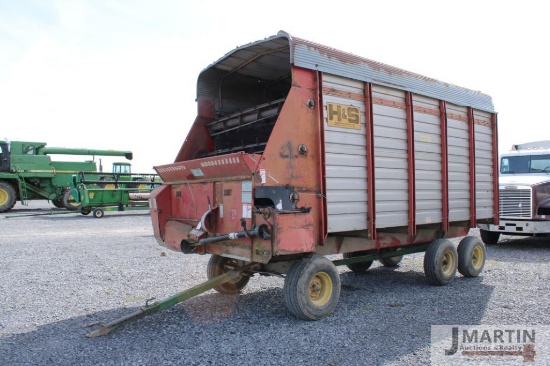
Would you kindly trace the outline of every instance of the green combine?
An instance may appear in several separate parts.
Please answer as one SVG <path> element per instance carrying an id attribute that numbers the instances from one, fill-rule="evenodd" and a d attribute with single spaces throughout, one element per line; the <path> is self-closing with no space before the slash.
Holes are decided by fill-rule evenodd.
<path id="1" fill-rule="evenodd" d="M 96 161 L 52 161 L 50 155 L 56 154 L 69 155 L 104 156 L 122 156 L 131 161 L 133 156 L 132 152 L 128 151 L 105 150 L 70 148 L 47 147 L 46 143 L 40 142 L 12 141 L 10 142 L 0 141 L 0 213 L 9 212 L 18 201 L 25 206 L 31 200 L 50 200 L 54 206 L 71 210 L 81 210 L 81 204 L 73 199 L 70 187 L 72 176 L 81 172 L 92 173 L 100 173 L 102 169 L 98 169 Z"/>

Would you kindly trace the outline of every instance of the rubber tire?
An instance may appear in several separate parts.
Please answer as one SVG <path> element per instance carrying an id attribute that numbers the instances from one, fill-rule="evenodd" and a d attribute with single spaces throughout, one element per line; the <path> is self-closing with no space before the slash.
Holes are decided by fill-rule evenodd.
<path id="1" fill-rule="evenodd" d="M 477 277 L 482 271 L 484 267 L 486 255 L 485 247 L 483 243 L 479 238 L 471 236 L 465 236 L 460 242 L 458 246 L 458 270 L 464 277 Z"/>
<path id="2" fill-rule="evenodd" d="M 91 212 L 92 211 L 88 208 L 82 208 L 81 210 L 81 214 L 84 215 L 89 215 Z"/>
<path id="3" fill-rule="evenodd" d="M 212 255 L 207 265 L 207 277 L 209 280 L 219 276 L 231 270 L 225 267 L 228 265 L 234 267 L 239 267 L 245 264 L 244 262 L 238 260 L 217 255 Z M 225 294 L 232 294 L 239 293 L 248 283 L 250 279 L 250 276 L 246 274 L 242 274 L 237 281 L 232 281 L 226 282 L 213 288 L 218 292 Z"/>
<path id="4" fill-rule="evenodd" d="M 346 266 L 352 271 L 357 273 L 366 271 L 372 266 L 373 262 L 372 260 L 370 261 L 347 264 Z M 350 253 L 344 253 L 342 258 L 347 259 L 366 255 L 368 254 L 365 252 L 354 252 Z"/>
<path id="5" fill-rule="evenodd" d="M 0 213 L 6 212 L 12 209 L 16 202 L 16 192 L 12 185 L 6 182 L 0 182 Z"/>
<path id="6" fill-rule="evenodd" d="M 303 259 L 296 262 L 291 266 L 286 276 L 284 284 L 284 295 L 285 301 L 290 312 L 300 319 L 309 320 L 317 320 L 327 316 L 334 312 L 339 300 L 341 286 L 339 273 L 335 265 L 329 259 L 315 253 L 312 257 Z M 312 294 L 312 290 L 316 291 L 320 288 L 314 286 L 319 284 L 321 282 L 320 292 Z M 321 298 L 315 298 L 316 295 Z"/>
<path id="7" fill-rule="evenodd" d="M 446 239 L 437 239 L 430 244 L 425 252 L 424 261 L 424 271 L 427 278 L 430 283 L 436 285 L 445 285 L 453 281 L 455 277 L 457 269 L 458 257 L 457 249 L 453 243 Z"/>
<path id="8" fill-rule="evenodd" d="M 55 199 L 51 201 L 53 205 L 57 208 L 65 208 L 64 203 L 63 205 L 63 200 L 61 199 Z"/>
<path id="9" fill-rule="evenodd" d="M 80 203 L 76 203 L 72 195 L 72 191 L 69 189 L 64 191 L 63 196 L 63 204 L 66 209 L 70 211 L 77 211 L 81 210 L 82 206 L 82 204 Z"/>
<path id="10" fill-rule="evenodd" d="M 485 244 L 489 245 L 493 245 L 498 243 L 501 232 L 493 232 L 481 229 L 480 230 L 480 235 L 481 239 Z"/>
<path id="11" fill-rule="evenodd" d="M 101 209 L 97 209 L 97 208 L 93 210 L 93 217 L 96 218 L 102 218 L 104 215 L 104 211 Z"/>
<path id="12" fill-rule="evenodd" d="M 402 260 L 403 258 L 402 254 L 401 256 L 390 257 L 380 258 L 379 261 L 382 264 L 387 267 L 397 267 Z"/>

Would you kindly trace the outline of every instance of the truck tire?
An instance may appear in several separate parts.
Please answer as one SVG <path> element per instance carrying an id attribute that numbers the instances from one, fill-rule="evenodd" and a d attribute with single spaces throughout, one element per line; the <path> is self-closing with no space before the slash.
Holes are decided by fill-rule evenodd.
<path id="1" fill-rule="evenodd" d="M 379 262 L 385 266 L 390 267 L 397 267 L 402 260 L 403 258 L 403 256 L 396 256 L 394 257 L 387 257 L 381 258 L 380 257 Z"/>
<path id="2" fill-rule="evenodd" d="M 429 282 L 435 285 L 445 285 L 453 281 L 457 270 L 458 255 L 456 247 L 451 241 L 444 239 L 437 239 L 431 243 L 425 253 L 424 260 L 424 272 Z"/>
<path id="3" fill-rule="evenodd" d="M 70 211 L 77 211 L 81 210 L 82 206 L 81 202 L 76 202 L 70 189 L 68 189 L 64 191 L 63 196 L 63 204 L 66 209 Z"/>
<path id="4" fill-rule="evenodd" d="M 0 213 L 6 212 L 12 209 L 16 202 L 16 192 L 12 185 L 6 182 L 0 181 Z"/>
<path id="5" fill-rule="evenodd" d="M 315 253 L 311 258 L 305 258 L 294 263 L 290 268 L 286 276 L 284 284 L 284 297 L 288 308 L 296 317 L 306 320 L 318 320 L 331 314 L 335 309 L 339 300 L 341 286 L 340 281 L 339 273 L 334 264 L 329 259 Z"/>
<path id="6" fill-rule="evenodd" d="M 366 271 L 370 268 L 373 263 L 372 259 L 371 261 L 360 262 L 356 263 L 347 264 L 346 266 L 352 271 L 357 273 L 358 272 L 364 272 Z M 369 254 L 366 252 L 354 252 L 350 253 L 344 253 L 342 258 L 346 259 L 363 256 Z"/>
<path id="7" fill-rule="evenodd" d="M 481 239 L 485 244 L 490 245 L 497 244 L 499 240 L 500 234 L 500 232 L 493 232 L 481 229 L 480 230 L 480 235 Z"/>
<path id="8" fill-rule="evenodd" d="M 238 260 L 217 255 L 212 255 L 207 265 L 207 277 L 209 280 L 219 276 L 233 269 L 241 266 L 245 264 L 244 262 Z M 214 288 L 217 292 L 225 294 L 232 294 L 239 293 L 248 283 L 251 277 L 247 274 L 243 274 L 235 281 L 226 282 Z"/>
<path id="9" fill-rule="evenodd" d="M 458 246 L 458 270 L 464 277 L 476 277 L 482 272 L 485 262 L 486 255 L 485 246 L 479 238 L 471 236 L 467 236 L 461 240 Z"/>

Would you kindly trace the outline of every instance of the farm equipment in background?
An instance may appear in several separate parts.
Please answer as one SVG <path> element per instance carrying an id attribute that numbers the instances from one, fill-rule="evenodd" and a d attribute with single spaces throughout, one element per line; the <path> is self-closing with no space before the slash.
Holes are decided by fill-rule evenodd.
<path id="1" fill-rule="evenodd" d="M 498 223 L 497 116 L 490 96 L 403 70 L 279 32 L 275 35 L 234 49 L 202 71 L 197 82 L 197 116 L 173 163 L 154 167 L 163 181 L 150 195 L 150 211 L 155 237 L 160 245 L 183 254 L 210 255 L 205 283 L 156 303 L 148 304 L 133 314 L 107 324 L 87 335 L 91 337 L 108 333 L 119 326 L 166 308 L 212 288 L 221 293 L 239 293 L 255 274 L 284 276 L 283 294 L 289 312 L 301 319 L 316 320 L 328 316 L 335 310 L 340 296 L 340 278 L 336 265 L 346 265 L 352 272 L 365 272 L 376 259 L 386 266 L 397 266 L 405 254 L 424 252 L 424 272 L 430 284 L 445 285 L 454 280 L 457 271 L 465 277 L 476 277 L 483 271 L 486 248 L 479 238 L 467 234 L 477 223 Z M 448 239 L 463 237 L 457 247 Z M 342 259 L 330 260 L 327 255 L 340 255 Z"/>
<path id="2" fill-rule="evenodd" d="M 84 172 L 74 175 L 71 184 L 72 197 L 81 205 L 80 210 L 83 215 L 87 215 L 92 213 L 94 218 L 99 218 L 103 217 L 105 211 L 147 210 L 149 207 L 149 195 L 151 191 L 162 183 L 157 174 L 139 174 L 131 173 L 130 163 L 113 163 L 113 173 L 88 174 Z"/>
<path id="3" fill-rule="evenodd" d="M 50 200 L 57 208 L 66 208 L 70 210 L 79 210 L 80 206 L 71 198 L 70 183 L 73 175 L 82 172 L 97 173 L 98 169 L 95 161 L 76 162 L 72 161 L 53 161 L 49 155 L 57 154 L 66 155 L 111 156 L 122 156 L 129 160 L 133 157 L 132 152 L 126 151 L 69 148 L 47 147 L 46 143 L 40 142 L 13 141 L 9 143 L 5 141 L 0 141 L 0 213 L 7 212 L 11 210 L 17 201 L 26 206 L 29 200 Z"/>

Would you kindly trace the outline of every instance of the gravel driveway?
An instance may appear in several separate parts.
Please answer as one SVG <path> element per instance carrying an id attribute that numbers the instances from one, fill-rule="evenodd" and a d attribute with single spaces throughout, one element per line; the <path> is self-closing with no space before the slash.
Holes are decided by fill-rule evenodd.
<path id="1" fill-rule="evenodd" d="M 122 327 L 104 337 L 88 338 L 84 335 L 94 329 L 84 327 L 93 322 L 108 322 L 136 311 L 150 298 L 163 299 L 205 281 L 208 256 L 186 255 L 166 250 L 154 240 L 148 211 L 108 212 L 100 219 L 55 209 L 46 202 L 31 202 L 30 206 L 17 206 L 9 213 L 0 216 L 0 365 L 362 365 L 425 365 L 430 363 L 430 326 L 448 324 L 502 324 L 547 325 L 550 318 L 550 240 L 503 237 L 500 244 L 487 247 L 487 260 L 482 276 L 475 278 L 465 278 L 458 274 L 451 284 L 443 287 L 428 285 L 423 270 L 423 253 L 406 256 L 397 268 L 384 267 L 376 262 L 367 273 L 356 274 L 341 266 L 342 293 L 336 311 L 329 317 L 314 322 L 298 320 L 287 310 L 283 297 L 283 278 L 254 276 L 240 295 L 221 295 L 212 290 L 163 311 Z"/>

